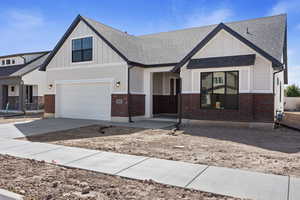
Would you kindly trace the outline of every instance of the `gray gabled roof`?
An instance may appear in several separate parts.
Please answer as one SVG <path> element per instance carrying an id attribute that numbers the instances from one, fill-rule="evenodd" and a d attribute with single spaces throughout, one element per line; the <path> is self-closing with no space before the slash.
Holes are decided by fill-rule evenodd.
<path id="1" fill-rule="evenodd" d="M 41 56 L 40 56 L 36 59 L 31 62 L 27 63 L 26 65 L 19 70 L 10 75 L 11 76 L 22 76 L 28 73 L 29 73 L 34 70 L 41 67 L 41 66 L 45 61 L 50 54 L 49 50 L 48 52 L 45 53 Z"/>
<path id="2" fill-rule="evenodd" d="M 233 31 L 237 35 L 249 44 L 253 44 L 256 50 L 260 50 L 269 59 L 273 62 L 281 63 L 283 53 L 286 24 L 286 14 L 241 21 L 222 24 L 198 27 L 179 30 L 139 36 L 133 36 L 86 17 L 78 16 L 76 18 L 63 37 L 56 46 L 44 64 L 40 69 L 45 70 L 47 66 L 65 40 L 81 20 L 85 23 L 115 51 L 128 63 L 145 66 L 162 65 L 175 65 L 179 63 L 201 42 L 220 25 Z"/>
<path id="3" fill-rule="evenodd" d="M 100 23 L 88 18 L 82 17 L 88 22 L 126 57 L 130 61 L 149 65 L 153 64 L 172 63 L 177 63 L 185 56 L 218 25 L 214 25 L 206 26 L 159 33 L 140 36 L 133 36 Z M 280 15 L 236 22 L 226 23 L 224 24 L 269 54 L 280 62 L 282 58 L 282 51 L 284 46 L 284 42 L 286 23 L 286 14 Z"/>
<path id="4" fill-rule="evenodd" d="M 13 65 L 4 67 L 0 67 L 0 76 L 1 78 L 6 77 L 11 77 L 22 76 L 36 69 L 41 67 L 41 66 L 49 55 L 51 53 L 48 51 L 46 52 L 42 52 L 44 53 L 40 56 L 25 64 L 17 65 Z"/>

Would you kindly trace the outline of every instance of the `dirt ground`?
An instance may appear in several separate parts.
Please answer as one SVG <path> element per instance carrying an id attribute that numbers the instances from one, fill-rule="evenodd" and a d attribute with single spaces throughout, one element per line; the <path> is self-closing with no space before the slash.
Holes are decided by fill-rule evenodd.
<path id="1" fill-rule="evenodd" d="M 42 118 L 42 114 L 36 114 L 28 115 L 24 115 L 8 117 L 3 114 L 2 116 L 0 112 L 0 124 L 12 123 L 16 122 L 20 122 L 33 120 L 37 120 Z"/>
<path id="2" fill-rule="evenodd" d="M 79 169 L 71 169 L 36 161 L 25 159 L 21 159 L 9 156 L 0 155 L 0 188 L 8 190 L 25 196 L 25 200 L 54 200 L 66 199 L 71 200 L 78 199 L 82 200 L 86 199 L 105 200 L 130 200 L 141 199 L 145 200 L 149 199 L 158 200 L 166 199 L 207 200 L 237 200 L 237 198 L 233 198 L 197 191 L 168 186 L 156 183 L 150 180 L 146 181 L 139 181 L 122 178 L 115 176 L 111 176 Z"/>
<path id="3" fill-rule="evenodd" d="M 26 138 L 31 141 L 46 142 L 57 144 L 107 151 L 146 156 L 155 157 L 172 160 L 178 160 L 193 163 L 242 169 L 267 173 L 300 177 L 300 132 L 293 131 L 288 129 L 282 128 L 276 130 L 268 129 L 269 130 L 261 129 L 237 127 L 185 126 L 182 131 L 178 131 L 174 134 L 169 130 L 157 130 L 120 127 L 101 127 L 97 125 L 66 131 L 47 134 Z"/>

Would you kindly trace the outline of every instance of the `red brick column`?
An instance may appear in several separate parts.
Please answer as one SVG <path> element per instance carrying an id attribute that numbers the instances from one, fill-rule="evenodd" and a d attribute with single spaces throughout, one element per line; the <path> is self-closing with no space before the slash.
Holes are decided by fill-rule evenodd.
<path id="1" fill-rule="evenodd" d="M 55 95 L 44 95 L 44 109 L 45 113 L 55 113 Z"/>

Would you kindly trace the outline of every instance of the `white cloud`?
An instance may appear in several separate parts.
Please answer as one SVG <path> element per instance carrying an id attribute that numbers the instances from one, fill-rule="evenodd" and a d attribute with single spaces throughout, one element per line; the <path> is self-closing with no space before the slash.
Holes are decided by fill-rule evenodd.
<path id="1" fill-rule="evenodd" d="M 296 11 L 297 13 L 300 7 L 300 1 L 298 0 L 280 0 L 282 1 L 278 1 L 271 9 L 268 14 L 269 15 L 275 15 L 289 12 L 293 12 Z"/>
<path id="2" fill-rule="evenodd" d="M 189 27 L 201 26 L 205 25 L 218 24 L 218 23 L 230 20 L 230 18 L 234 15 L 232 10 L 227 8 L 221 8 L 210 12 L 212 11 L 209 11 L 203 10 L 194 14 L 188 16 L 186 26 Z"/>
<path id="3" fill-rule="evenodd" d="M 42 15 L 39 13 L 31 11 L 19 10 L 11 10 L 7 12 L 6 16 L 9 23 L 12 27 L 19 29 L 29 29 L 42 26 L 43 24 L 44 26 L 44 21 L 45 21 Z"/>

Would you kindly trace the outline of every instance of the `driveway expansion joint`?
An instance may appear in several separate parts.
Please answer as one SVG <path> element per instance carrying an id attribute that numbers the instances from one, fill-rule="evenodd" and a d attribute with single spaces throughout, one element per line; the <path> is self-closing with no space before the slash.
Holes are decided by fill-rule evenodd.
<path id="1" fill-rule="evenodd" d="M 131 168 L 131 167 L 138 166 L 136 165 L 140 164 L 145 161 L 151 159 L 151 157 L 146 157 L 146 158 L 142 160 L 137 162 L 138 163 L 134 163 L 134 164 L 119 171 L 113 174 L 114 175 L 118 175 L 118 174 L 127 170 Z"/>
<path id="2" fill-rule="evenodd" d="M 211 166 L 207 166 L 206 168 L 202 170 L 190 181 L 184 186 L 186 188 L 187 187 L 196 179 L 202 174 L 205 172 L 203 171 L 205 171 Z"/>
<path id="3" fill-rule="evenodd" d="M 61 164 L 63 165 L 70 165 L 70 164 L 78 161 L 83 160 L 90 157 L 103 153 L 104 152 L 95 152 L 97 153 L 93 153 L 89 155 L 81 157 L 77 159 Z"/>

